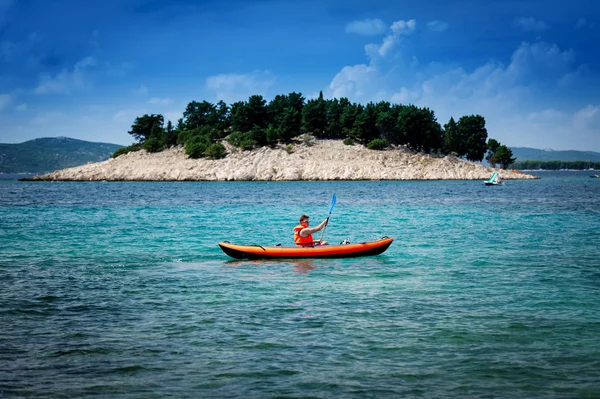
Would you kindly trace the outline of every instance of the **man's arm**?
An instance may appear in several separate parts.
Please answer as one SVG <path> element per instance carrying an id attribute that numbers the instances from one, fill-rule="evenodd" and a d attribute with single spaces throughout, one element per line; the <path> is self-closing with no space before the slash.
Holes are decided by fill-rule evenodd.
<path id="1" fill-rule="evenodd" d="M 300 231 L 299 235 L 302 237 L 306 237 L 309 235 L 319 231 L 323 229 L 327 223 L 328 222 L 326 218 L 323 222 L 316 227 L 312 228 L 305 228 Z"/>

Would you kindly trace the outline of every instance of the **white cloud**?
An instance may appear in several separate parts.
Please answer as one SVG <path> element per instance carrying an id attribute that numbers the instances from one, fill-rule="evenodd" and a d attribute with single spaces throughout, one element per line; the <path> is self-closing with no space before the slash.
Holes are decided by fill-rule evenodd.
<path id="1" fill-rule="evenodd" d="M 41 82 L 34 92 L 38 94 L 60 93 L 69 94 L 72 90 L 84 88 L 86 84 L 85 70 L 96 65 L 96 60 L 91 56 L 83 59 L 75 64 L 72 71 L 64 69 L 55 76 L 44 75 L 40 78 Z"/>
<path id="2" fill-rule="evenodd" d="M 345 29 L 346 33 L 355 33 L 361 35 L 376 35 L 384 33 L 388 27 L 379 19 L 368 19 L 360 21 L 354 21 L 347 24 Z"/>
<path id="3" fill-rule="evenodd" d="M 400 20 L 393 23 L 391 27 L 392 32 L 399 35 L 402 34 L 410 33 L 412 31 L 416 28 L 416 22 L 414 19 L 410 19 L 412 20 L 406 21 Z"/>
<path id="4" fill-rule="evenodd" d="M 573 121 L 574 128 L 583 130 L 592 129 L 598 131 L 600 134 L 600 106 L 595 106 L 590 104 L 585 107 L 579 110 L 574 114 Z"/>
<path id="5" fill-rule="evenodd" d="M 215 92 L 217 101 L 223 100 L 227 103 L 231 103 L 237 101 L 245 101 L 252 95 L 257 94 L 265 96 L 267 91 L 275 82 L 275 78 L 270 71 L 256 71 L 246 74 L 221 74 L 208 77 L 205 84 L 206 88 Z"/>
<path id="6" fill-rule="evenodd" d="M 8 94 L 0 94 L 0 111 L 2 110 L 10 104 L 12 100 L 12 96 Z"/>
<path id="7" fill-rule="evenodd" d="M 568 149 L 570 143 L 576 143 L 581 148 L 598 148 L 595 137 L 600 137 L 599 119 L 600 115 L 598 105 L 583 107 L 576 113 L 564 110 L 564 94 L 556 96 L 566 85 L 571 89 L 585 86 L 585 67 L 576 65 L 575 53 L 572 49 L 562 50 L 557 45 L 540 42 L 528 43 L 524 42 L 515 49 L 507 64 L 492 60 L 473 69 L 468 70 L 460 66 L 431 63 L 427 65 L 407 64 L 404 60 L 411 58 L 405 54 L 400 58 L 398 52 L 390 49 L 390 56 L 386 60 L 344 67 L 333 78 L 327 90 L 327 96 L 338 97 L 343 96 L 357 102 L 384 101 L 430 107 L 434 110 L 439 122 L 445 124 L 452 115 L 456 119 L 467 114 L 480 114 L 485 117 L 490 136 L 506 144 L 515 146 L 548 147 Z M 579 127 L 578 133 L 574 131 L 574 125 Z M 573 135 L 574 140 L 565 138 Z M 379 48 L 373 47 L 370 52 Z"/>
<path id="8" fill-rule="evenodd" d="M 352 66 L 346 66 L 335 76 L 329 86 L 331 93 L 334 98 L 347 97 L 351 97 L 359 101 L 365 97 L 365 95 L 369 95 L 372 87 L 380 80 L 379 73 L 376 68 L 362 64 Z"/>
<path id="9" fill-rule="evenodd" d="M 26 103 L 22 103 L 24 104 L 21 104 L 15 107 L 15 110 L 20 111 L 25 111 L 29 108 L 28 107 Z"/>
<path id="10" fill-rule="evenodd" d="M 427 23 L 427 27 L 430 31 L 435 32 L 442 32 L 446 31 L 449 27 L 448 23 L 443 21 L 435 20 L 436 21 L 431 21 Z"/>
<path id="11" fill-rule="evenodd" d="M 519 17 L 514 20 L 513 26 L 521 29 L 525 31 L 541 32 L 549 29 L 550 27 L 546 22 L 538 20 L 532 17 Z"/>
<path id="12" fill-rule="evenodd" d="M 555 44 L 550 44 L 543 42 L 529 43 L 523 42 L 511 57 L 511 63 L 507 69 L 506 73 L 517 80 L 534 80 L 541 81 L 549 78 L 554 80 L 562 77 L 572 71 L 572 66 L 575 60 L 575 52 L 571 49 L 563 51 Z"/>
<path id="13" fill-rule="evenodd" d="M 393 23 L 390 28 L 392 32 L 385 37 L 384 38 L 382 44 L 378 46 L 371 44 L 364 47 L 368 54 L 373 54 L 373 50 L 377 50 L 377 52 L 381 57 L 385 57 L 391 50 L 399 40 L 402 35 L 407 35 L 411 33 L 415 30 L 416 26 L 416 22 L 413 18 L 413 20 L 406 21 L 400 20 Z"/>
<path id="14" fill-rule="evenodd" d="M 154 97 L 147 101 L 148 104 L 155 104 L 164 105 L 168 105 L 172 103 L 172 101 L 169 97 L 165 98 Z"/>

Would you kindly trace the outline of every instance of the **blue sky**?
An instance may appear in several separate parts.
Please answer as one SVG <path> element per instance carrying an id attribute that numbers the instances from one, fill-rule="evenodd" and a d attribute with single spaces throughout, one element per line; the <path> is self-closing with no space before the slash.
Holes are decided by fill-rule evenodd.
<path id="1" fill-rule="evenodd" d="M 160 112 L 175 123 L 190 101 L 246 100 L 250 94 L 261 94 L 271 100 L 275 95 L 298 91 L 310 99 L 322 90 L 326 98 L 344 96 L 361 103 L 384 100 L 433 108 L 440 124 L 463 115 L 482 114 L 487 120 L 488 135 L 510 146 L 600 151 L 600 2 L 589 0 L 497 0 L 293 1 L 89 0 L 0 0 L 0 142 L 15 143 L 39 137 L 66 136 L 92 141 L 130 144 L 133 140 L 127 132 L 136 116 Z"/>

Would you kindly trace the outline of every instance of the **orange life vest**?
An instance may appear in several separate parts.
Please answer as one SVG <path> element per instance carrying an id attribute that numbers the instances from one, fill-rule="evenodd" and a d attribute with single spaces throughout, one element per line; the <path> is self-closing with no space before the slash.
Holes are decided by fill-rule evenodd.
<path id="1" fill-rule="evenodd" d="M 300 225 L 299 225 L 294 228 L 294 241 L 297 245 L 304 246 L 314 246 L 312 235 L 313 234 L 309 234 L 307 237 L 303 237 L 300 235 L 300 231 L 307 227 Z"/>

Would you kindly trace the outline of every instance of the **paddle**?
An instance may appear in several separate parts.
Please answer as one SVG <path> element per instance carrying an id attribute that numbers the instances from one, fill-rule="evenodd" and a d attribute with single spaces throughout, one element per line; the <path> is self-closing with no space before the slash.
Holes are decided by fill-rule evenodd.
<path id="1" fill-rule="evenodd" d="M 327 218 L 327 222 L 328 221 L 336 203 L 336 194 L 334 193 L 329 213 Z M 323 229 L 319 245 L 322 245 L 324 233 L 327 225 L 325 225 Z"/>

